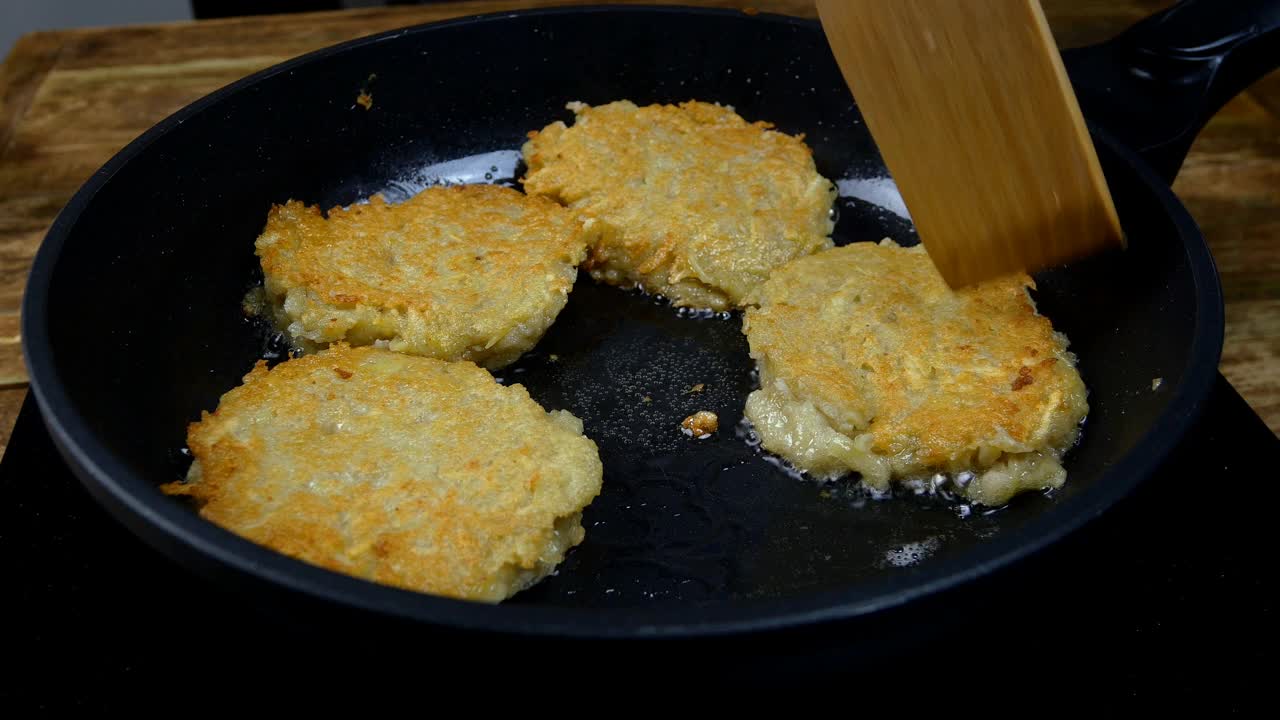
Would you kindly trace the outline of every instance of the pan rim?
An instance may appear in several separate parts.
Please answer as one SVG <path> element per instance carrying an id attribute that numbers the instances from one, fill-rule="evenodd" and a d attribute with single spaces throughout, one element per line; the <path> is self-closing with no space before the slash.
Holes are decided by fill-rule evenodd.
<path id="1" fill-rule="evenodd" d="M 460 630 L 494 631 L 503 634 L 588 639 L 707 637 L 769 631 L 862 618 L 955 588 L 1027 558 L 1100 516 L 1156 470 L 1195 420 L 1216 376 L 1223 341 L 1224 311 L 1220 281 L 1214 261 L 1195 222 L 1164 181 L 1132 151 L 1092 124 L 1093 135 L 1149 188 L 1177 230 L 1195 287 L 1196 323 L 1193 333 L 1192 362 L 1166 409 L 1130 452 L 1110 467 L 1089 490 L 1045 510 L 1035 518 L 953 558 L 845 588 L 780 599 L 731 601 L 696 607 L 563 608 L 513 604 L 487 605 L 438 597 L 382 585 L 324 570 L 252 543 L 197 516 L 162 495 L 153 483 L 127 469 L 93 433 L 88 422 L 76 411 L 57 376 L 47 314 L 50 287 L 61 251 L 78 219 L 112 177 L 161 136 L 194 115 L 262 81 L 310 63 L 395 38 L 517 18 L 591 14 L 668 14 L 676 18 L 695 14 L 821 30 L 816 21 L 764 13 L 750 16 L 736 10 L 666 6 L 583 6 L 485 14 L 401 28 L 316 50 L 250 75 L 193 102 L 151 127 L 109 160 L 77 192 L 58 215 L 34 257 L 22 305 L 21 331 L 30 387 L 44 421 L 60 453 L 95 499 L 139 536 L 175 559 L 197 559 L 207 574 L 228 573 L 288 590 L 314 600 L 382 616 Z"/>

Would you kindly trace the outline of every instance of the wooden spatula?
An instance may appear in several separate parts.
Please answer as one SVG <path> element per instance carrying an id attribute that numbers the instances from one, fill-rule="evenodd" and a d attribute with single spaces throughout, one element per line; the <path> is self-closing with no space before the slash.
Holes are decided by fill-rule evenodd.
<path id="1" fill-rule="evenodd" d="M 932 260 L 951 287 L 960 287 L 1021 269 L 1030 272 L 1079 259 L 1104 248 L 1124 244 L 1119 221 L 1088 132 L 1038 0 L 817 0 L 819 15 L 833 52 Z"/>

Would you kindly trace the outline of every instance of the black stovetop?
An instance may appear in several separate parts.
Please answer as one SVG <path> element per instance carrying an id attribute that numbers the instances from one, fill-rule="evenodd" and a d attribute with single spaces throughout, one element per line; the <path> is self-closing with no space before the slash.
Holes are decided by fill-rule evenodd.
<path id="1" fill-rule="evenodd" d="M 1276 664 L 1269 523 L 1280 442 L 1221 377 L 1198 424 L 1160 474 L 1105 516 L 1027 563 L 981 582 L 999 617 L 972 615 L 960 630 L 926 643 L 877 676 L 860 669 L 844 691 L 914 687 L 915 698 L 987 708 L 993 698 L 1030 692 L 1048 705 L 1208 707 L 1220 711 L 1267 704 L 1271 666 Z M 0 467 L 0 566 L 5 572 L 0 709 L 15 701 L 22 706 L 134 707 L 139 699 L 176 689 L 190 699 L 227 699 L 244 687 L 297 688 L 276 682 L 291 670 L 312 678 L 301 696 L 317 699 L 347 692 L 369 693 L 369 686 L 317 683 L 314 667 L 350 664 L 320 643 L 285 632 L 241 599 L 198 580 L 133 537 L 94 503 L 62 463 L 43 428 L 33 401 L 27 399 Z M 809 683 L 816 691 L 841 678 L 839 665 L 815 667 Z M 444 661 L 426 647 L 412 663 L 436 670 Z M 588 657 L 564 677 L 593 670 Z M 508 664 L 489 660 L 499 678 Z M 778 665 L 805 661 L 781 657 Z M 372 693 L 385 698 L 390 687 Z"/>

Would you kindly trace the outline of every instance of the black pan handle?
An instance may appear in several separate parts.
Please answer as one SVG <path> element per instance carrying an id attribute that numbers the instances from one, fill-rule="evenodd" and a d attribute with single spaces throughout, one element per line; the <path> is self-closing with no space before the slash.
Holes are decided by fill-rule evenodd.
<path id="1" fill-rule="evenodd" d="M 1170 183 L 1176 175 L 1196 135 L 1218 109 L 1260 77 L 1280 65 L 1280 0 L 1187 0 L 1143 20 L 1108 42 L 1063 52 L 1063 58 L 1085 116 L 1140 153 Z"/>

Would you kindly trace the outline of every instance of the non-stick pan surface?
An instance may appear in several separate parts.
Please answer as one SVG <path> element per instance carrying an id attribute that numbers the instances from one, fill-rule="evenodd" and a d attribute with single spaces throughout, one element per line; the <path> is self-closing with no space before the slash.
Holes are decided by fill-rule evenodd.
<path id="1" fill-rule="evenodd" d="M 522 384 L 547 408 L 566 408 L 582 418 L 605 463 L 604 491 L 583 518 L 588 536 L 553 577 L 499 607 L 457 602 L 374 585 L 307 566 L 239 539 L 157 492 L 156 485 L 184 476 L 184 429 L 274 347 L 267 332 L 240 312 L 244 292 L 260 279 L 252 246 L 271 204 L 295 198 L 329 207 L 382 191 L 404 193 L 436 179 L 514 181 L 515 155 L 527 132 L 568 116 L 565 102 L 673 102 L 693 98 L 732 105 L 748 120 L 768 119 L 788 133 L 805 133 L 820 171 L 851 195 L 840 200 L 836 242 L 917 241 L 909 222 L 895 213 L 887 173 L 815 22 L 702 10 L 614 8 L 534 12 L 462 20 L 392 33 L 325 50 L 258 74 L 194 104 L 145 134 L 97 173 L 61 214 L 34 263 L 24 310 L 24 340 L 34 391 L 57 444 L 92 493 L 135 532 L 193 569 L 251 591 L 270 589 L 351 609 L 362 619 L 391 616 L 436 626 L 595 637 L 719 634 L 859 616 L 975 579 L 1060 537 L 1100 513 L 1150 473 L 1188 426 L 1215 373 L 1223 333 L 1221 296 L 1212 261 L 1195 226 L 1161 179 L 1124 147 L 1099 134 L 1099 150 L 1129 238 L 1128 250 L 1038 276 L 1037 302 L 1078 352 L 1091 408 L 1081 443 L 1067 456 L 1068 482 L 1058 493 L 1022 497 L 998 512 L 963 507 L 941 496 L 904 491 L 892 500 L 871 498 L 851 480 L 825 484 L 796 478 L 757 451 L 735 430 L 755 378 L 738 316 L 690 317 L 653 298 L 580 279 L 565 310 L 536 350 L 499 376 Z M 718 413 L 722 431 L 702 442 L 681 435 L 678 421 L 699 408 Z M 373 95 L 370 110 L 354 102 L 363 90 Z"/>

